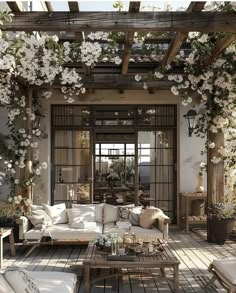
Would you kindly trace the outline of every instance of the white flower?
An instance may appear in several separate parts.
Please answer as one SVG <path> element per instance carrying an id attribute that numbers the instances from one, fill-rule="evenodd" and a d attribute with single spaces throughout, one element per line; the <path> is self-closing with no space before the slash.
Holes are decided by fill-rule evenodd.
<path id="1" fill-rule="evenodd" d="M 114 59 L 114 63 L 118 65 L 122 63 L 122 59 L 118 56 L 117 55 Z"/>
<path id="2" fill-rule="evenodd" d="M 208 147 L 212 149 L 215 148 L 215 143 L 214 142 L 210 142 L 208 145 Z"/>
<path id="3" fill-rule="evenodd" d="M 146 90 L 148 89 L 147 83 L 145 81 L 143 84 L 143 89 Z"/>
<path id="4" fill-rule="evenodd" d="M 198 41 L 202 43 L 206 43 L 208 40 L 208 35 L 207 34 L 203 34 L 199 39 L 198 37 Z"/>
<path id="5" fill-rule="evenodd" d="M 19 182 L 19 179 L 15 179 L 14 182 L 15 184 L 19 184 L 20 180 Z"/>
<path id="6" fill-rule="evenodd" d="M 46 162 L 42 162 L 42 167 L 43 169 L 47 169 L 47 163 Z"/>
<path id="7" fill-rule="evenodd" d="M 155 72 L 154 75 L 156 78 L 160 79 L 164 77 L 164 75 L 159 72 Z"/>
<path id="8" fill-rule="evenodd" d="M 207 164 L 205 162 L 201 162 L 200 164 L 200 168 L 204 168 Z"/>
<path id="9" fill-rule="evenodd" d="M 138 82 L 141 81 L 142 77 L 140 75 L 136 74 L 135 76 L 135 80 Z"/>
<path id="10" fill-rule="evenodd" d="M 211 161 L 213 164 L 218 164 L 221 160 L 221 158 L 219 157 L 213 156 L 213 159 L 212 157 Z"/>
<path id="11" fill-rule="evenodd" d="M 41 173 L 40 169 L 38 168 L 35 170 L 35 174 L 39 176 Z"/>
<path id="12" fill-rule="evenodd" d="M 178 89 L 174 86 L 171 87 L 171 91 L 174 95 L 178 95 L 179 93 Z"/>

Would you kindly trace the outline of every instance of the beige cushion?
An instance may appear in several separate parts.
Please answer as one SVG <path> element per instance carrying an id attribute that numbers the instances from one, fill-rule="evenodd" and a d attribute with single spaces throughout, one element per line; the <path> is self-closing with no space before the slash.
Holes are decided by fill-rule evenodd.
<path id="1" fill-rule="evenodd" d="M 73 222 L 95 222 L 95 207 L 93 206 L 81 206 L 77 208 L 68 209 L 67 212 L 69 220 L 69 221 L 70 226 Z"/>
<path id="2" fill-rule="evenodd" d="M 35 228 L 36 229 L 45 229 L 47 227 L 52 225 L 52 221 L 50 217 L 48 215 L 44 210 L 38 209 L 40 210 L 36 210 L 32 211 L 30 216 L 29 217 L 30 220 L 32 224 Z"/>
<path id="3" fill-rule="evenodd" d="M 4 275 L 0 274 L 0 292 L 3 293 L 15 293 L 10 285 L 5 278 Z"/>
<path id="4" fill-rule="evenodd" d="M 73 293 L 77 292 L 75 290 L 77 281 L 77 277 L 76 275 L 72 273 L 60 272 L 41 272 L 31 271 L 27 273 L 36 281 L 37 281 L 40 291 L 40 293 Z"/>
<path id="5" fill-rule="evenodd" d="M 102 223 L 103 221 L 103 209 L 104 203 L 100 203 L 102 204 L 89 204 L 85 205 L 79 204 L 72 204 L 72 208 L 80 208 L 82 206 L 91 206 L 95 207 L 95 221 L 99 223 Z"/>
<path id="6" fill-rule="evenodd" d="M 118 207 L 113 205 L 107 204 L 105 202 L 104 207 L 104 215 L 103 222 L 104 224 L 108 223 L 115 222 L 118 220 Z"/>
<path id="7" fill-rule="evenodd" d="M 4 274 L 5 278 L 7 281 L 11 286 L 15 292 L 16 293 L 24 293 L 28 292 L 33 293 L 40 293 L 38 283 L 30 276 L 26 270 L 20 268 L 16 268 L 12 267 L 7 269 Z"/>
<path id="8" fill-rule="evenodd" d="M 218 275 L 223 275 L 231 284 L 236 285 L 236 258 L 234 257 L 230 258 L 222 259 L 217 259 L 213 260 L 213 266 L 218 273 Z"/>
<path id="9" fill-rule="evenodd" d="M 60 203 L 62 204 L 59 204 L 52 206 L 45 204 L 43 204 L 43 207 L 46 212 L 50 217 L 52 219 L 52 223 L 55 224 L 60 224 L 67 223 L 68 221 L 66 210 L 66 206 L 65 203 Z"/>
<path id="10" fill-rule="evenodd" d="M 146 208 L 140 215 L 139 225 L 143 228 L 150 229 L 156 220 L 157 218 L 157 216 L 160 212 L 160 210 L 156 208 Z"/>

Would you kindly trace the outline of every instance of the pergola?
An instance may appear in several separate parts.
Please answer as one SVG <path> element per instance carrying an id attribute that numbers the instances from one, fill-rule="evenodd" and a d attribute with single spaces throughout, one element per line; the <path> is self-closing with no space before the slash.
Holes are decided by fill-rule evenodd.
<path id="1" fill-rule="evenodd" d="M 61 42 L 65 41 L 74 42 L 81 42 L 86 41 L 87 33 L 95 31 L 100 31 L 119 32 L 123 33 L 117 43 L 122 61 L 121 65 L 117 65 L 108 60 L 99 62 L 93 69 L 81 63 L 73 64 L 65 64 L 69 67 L 75 67 L 82 76 L 84 85 L 88 90 L 93 91 L 97 89 L 116 89 L 122 92 L 128 89 L 143 89 L 140 83 L 135 82 L 134 75 L 138 74 L 142 75 L 171 63 L 173 69 L 177 72 L 183 72 L 183 68 L 180 64 L 175 64 L 174 60 L 179 50 L 183 49 L 187 55 L 191 45 L 186 42 L 189 32 L 196 31 L 210 34 L 213 32 L 224 32 L 228 33 L 226 37 L 213 40 L 214 44 L 214 48 L 209 56 L 205 61 L 206 66 L 212 62 L 230 45 L 236 40 L 236 16 L 235 12 L 217 12 L 203 11 L 206 2 L 191 2 L 186 11 L 162 12 L 140 12 L 140 8 L 141 2 L 135 1 L 129 3 L 129 12 L 80 12 L 79 2 L 68 2 L 69 12 L 60 12 L 54 11 L 50 2 L 44 2 L 48 11 L 44 12 L 23 12 L 16 2 L 6 2 L 15 16 L 12 22 L 6 23 L 3 29 L 4 31 L 46 32 L 50 34 L 57 34 Z M 215 143 L 216 149 L 209 149 L 207 174 L 208 180 L 208 204 L 223 201 L 224 187 L 224 166 L 223 162 L 216 165 L 209 160 L 209 157 L 215 155 L 217 148 L 224 144 L 223 134 L 219 132 L 215 134 L 209 133 L 211 141 Z M 134 45 L 135 31 L 146 34 L 152 31 L 153 37 L 145 37 L 145 43 L 155 45 L 166 44 L 167 49 L 160 56 L 150 56 L 144 55 Z M 158 89 L 170 89 L 172 83 L 169 81 L 161 80 L 149 82 L 149 93 L 152 94 Z M 52 87 L 59 87 L 55 83 Z M 65 33 L 60 34 L 61 30 Z"/>

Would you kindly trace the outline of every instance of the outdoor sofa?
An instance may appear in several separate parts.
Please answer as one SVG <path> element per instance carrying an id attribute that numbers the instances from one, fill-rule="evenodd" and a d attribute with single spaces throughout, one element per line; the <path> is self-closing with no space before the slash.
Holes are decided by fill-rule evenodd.
<path id="1" fill-rule="evenodd" d="M 26 245 L 38 241 L 44 242 L 44 239 L 59 243 L 68 243 L 77 242 L 86 243 L 95 239 L 97 235 L 104 234 L 116 233 L 122 238 L 127 231 L 135 234 L 137 240 L 141 238 L 148 241 L 159 239 L 168 239 L 168 226 L 171 221 L 169 217 L 164 214 L 160 209 L 152 207 L 144 209 L 140 206 L 134 207 L 133 205 L 125 206 L 115 206 L 104 203 L 100 204 L 89 204 L 87 205 L 73 204 L 71 209 L 66 209 L 65 203 L 52 206 L 45 205 L 41 206 L 32 206 L 32 210 L 33 218 L 23 216 L 16 220 L 19 225 L 19 237 Z M 43 219 L 43 226 L 37 225 L 37 219 Z M 125 223 L 131 223 L 128 228 L 121 224 Z M 32 224 L 32 221 L 35 225 L 35 228 Z M 35 219 L 36 216 L 36 225 Z"/>

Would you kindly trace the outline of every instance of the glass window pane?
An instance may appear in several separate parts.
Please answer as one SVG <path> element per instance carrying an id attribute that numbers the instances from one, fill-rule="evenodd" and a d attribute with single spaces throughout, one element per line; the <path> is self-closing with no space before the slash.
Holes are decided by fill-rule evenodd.
<path id="1" fill-rule="evenodd" d="M 56 166 L 55 169 L 55 176 L 56 183 L 70 183 L 83 182 L 88 180 L 89 176 L 90 172 L 89 174 L 90 167 L 88 166 Z"/>

